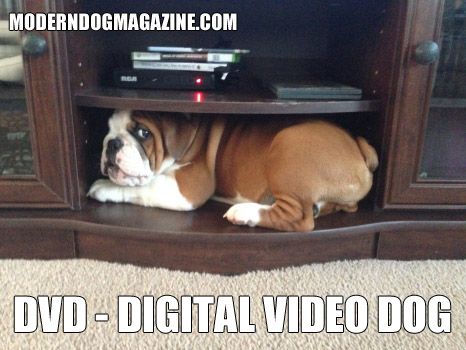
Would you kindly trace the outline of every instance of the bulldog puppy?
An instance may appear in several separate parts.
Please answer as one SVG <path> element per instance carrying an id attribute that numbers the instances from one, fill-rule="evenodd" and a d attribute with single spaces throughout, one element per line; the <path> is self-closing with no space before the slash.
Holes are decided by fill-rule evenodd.
<path id="1" fill-rule="evenodd" d="M 271 123 L 260 123 L 243 119 L 228 119 L 220 117 L 193 117 L 142 111 L 116 111 L 109 121 L 109 131 L 104 140 L 101 161 L 101 172 L 110 178 L 95 181 L 88 195 L 102 202 L 124 202 L 147 206 L 186 211 L 196 209 L 214 195 L 234 204 L 223 216 L 233 224 L 255 226 L 290 231 L 312 231 L 316 217 L 338 211 L 355 212 L 359 201 L 368 193 L 372 185 L 374 171 L 378 165 L 377 154 L 364 138 L 353 139 L 346 131 L 328 122 L 312 120 L 298 122 L 278 121 Z"/>

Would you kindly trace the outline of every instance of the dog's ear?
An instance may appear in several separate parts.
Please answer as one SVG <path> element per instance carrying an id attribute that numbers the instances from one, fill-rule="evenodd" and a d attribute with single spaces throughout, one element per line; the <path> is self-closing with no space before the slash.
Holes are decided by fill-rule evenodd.
<path id="1" fill-rule="evenodd" d="M 165 154 L 165 150 L 163 144 L 163 138 L 159 129 L 156 124 L 152 123 L 148 123 L 147 126 L 150 131 L 152 135 L 152 139 L 150 143 L 151 149 L 148 153 L 147 146 L 144 145 L 145 150 L 150 162 L 151 169 L 155 171 L 159 169 L 163 161 Z"/>
<path id="2" fill-rule="evenodd" d="M 169 115 L 162 117 L 162 124 L 164 143 L 167 153 L 176 160 L 179 160 L 186 154 L 193 142 L 200 126 L 200 118 L 189 115 L 179 113 L 177 114 Z"/>

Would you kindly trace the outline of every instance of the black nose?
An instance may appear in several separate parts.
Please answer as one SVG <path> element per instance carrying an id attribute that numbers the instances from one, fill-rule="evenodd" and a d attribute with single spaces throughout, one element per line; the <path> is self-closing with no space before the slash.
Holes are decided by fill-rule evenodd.
<path id="1" fill-rule="evenodd" d="M 123 142 L 118 138 L 113 138 L 115 139 L 110 139 L 107 144 L 107 152 L 113 153 L 113 154 L 115 153 L 123 147 Z"/>
<path id="2" fill-rule="evenodd" d="M 106 167 L 116 165 L 115 159 L 116 157 L 117 152 L 123 147 L 123 142 L 118 138 L 113 138 L 115 139 L 110 139 L 107 143 L 107 148 L 106 152 L 107 160 Z"/>

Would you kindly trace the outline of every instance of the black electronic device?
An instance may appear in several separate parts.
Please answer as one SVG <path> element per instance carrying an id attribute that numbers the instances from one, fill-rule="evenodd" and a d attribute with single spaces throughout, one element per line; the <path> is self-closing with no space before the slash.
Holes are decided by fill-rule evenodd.
<path id="1" fill-rule="evenodd" d="M 222 80 L 222 75 L 228 73 L 208 72 L 180 71 L 162 70 L 127 69 L 118 69 L 113 72 L 114 82 L 117 87 L 124 88 L 159 89 L 202 90 L 211 90 L 215 89 L 219 81 Z"/>

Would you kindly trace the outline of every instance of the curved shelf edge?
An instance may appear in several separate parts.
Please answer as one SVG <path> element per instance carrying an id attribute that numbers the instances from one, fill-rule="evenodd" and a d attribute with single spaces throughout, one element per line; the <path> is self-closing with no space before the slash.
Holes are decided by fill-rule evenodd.
<path id="1" fill-rule="evenodd" d="M 111 88 L 96 88 L 75 93 L 75 101 L 78 106 L 119 109 L 157 110 L 163 112 L 180 112 L 230 114 L 319 114 L 367 112 L 373 112 L 380 110 L 380 100 L 284 100 L 276 99 L 270 96 L 261 94 L 239 93 L 202 92 L 184 91 L 170 91 L 130 90 Z"/>

